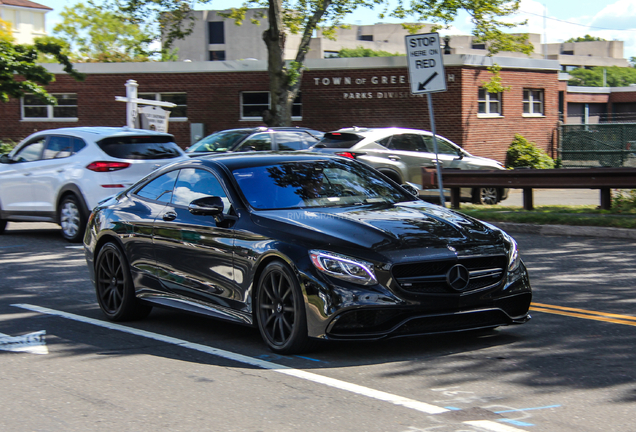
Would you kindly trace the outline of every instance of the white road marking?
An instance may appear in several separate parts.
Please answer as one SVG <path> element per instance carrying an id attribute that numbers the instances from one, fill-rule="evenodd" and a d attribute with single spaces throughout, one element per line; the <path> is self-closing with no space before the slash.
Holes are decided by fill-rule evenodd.
<path id="1" fill-rule="evenodd" d="M 49 352 L 46 346 L 44 338 L 46 331 L 42 330 L 42 331 L 35 332 L 20 336 L 12 336 L 0 333 L 0 351 L 21 352 L 26 352 L 34 354 L 48 354 Z"/>
<path id="2" fill-rule="evenodd" d="M 175 345 L 227 359 L 280 373 L 354 393 L 363 396 L 387 402 L 428 414 L 439 414 L 451 411 L 448 409 L 381 391 L 308 372 L 228 351 L 200 344 L 190 342 L 180 339 L 130 327 L 39 306 L 26 304 L 13 304 L 12 306 L 40 313 L 46 314 L 110 329 Z M 487 420 L 465 421 L 464 423 L 495 432 L 524 432 L 523 430 Z"/>

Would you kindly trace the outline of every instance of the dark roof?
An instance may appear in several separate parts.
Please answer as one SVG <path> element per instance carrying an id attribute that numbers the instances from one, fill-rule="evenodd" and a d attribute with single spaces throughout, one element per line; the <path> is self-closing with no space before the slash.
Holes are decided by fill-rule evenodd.
<path id="1" fill-rule="evenodd" d="M 259 151 L 255 152 L 224 153 L 216 155 L 201 156 L 197 158 L 193 158 L 193 160 L 198 159 L 204 164 L 219 164 L 224 165 L 231 170 L 250 167 L 261 166 L 274 165 L 287 162 L 306 162 L 322 160 L 334 160 L 332 159 L 342 160 L 342 158 L 331 155 L 319 153 L 313 153 L 305 151 L 277 152 Z"/>
<path id="2" fill-rule="evenodd" d="M 53 8 L 37 3 L 27 0 L 0 0 L 0 5 L 4 5 L 20 7 L 48 10 L 53 10 Z"/>

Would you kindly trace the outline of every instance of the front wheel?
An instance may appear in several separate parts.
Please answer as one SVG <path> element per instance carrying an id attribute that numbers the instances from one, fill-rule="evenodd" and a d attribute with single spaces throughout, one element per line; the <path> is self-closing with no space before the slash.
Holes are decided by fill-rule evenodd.
<path id="1" fill-rule="evenodd" d="M 289 354 L 302 352 L 309 348 L 310 342 L 308 338 L 304 299 L 297 279 L 287 265 L 280 261 L 274 261 L 266 266 L 258 282 L 256 308 L 256 317 L 259 330 L 263 339 L 272 351 L 281 354 Z"/>
<path id="2" fill-rule="evenodd" d="M 145 318 L 150 312 L 152 307 L 136 298 L 128 263 L 126 258 L 118 246 L 113 243 L 106 243 L 99 252 L 95 266 L 96 295 L 100 308 L 110 321 L 121 321 Z"/>
<path id="3" fill-rule="evenodd" d="M 85 231 L 86 221 L 77 198 L 73 195 L 67 195 L 61 201 L 58 212 L 59 221 L 62 229 L 62 234 L 65 239 L 70 242 L 75 243 L 81 242 Z"/>
<path id="4" fill-rule="evenodd" d="M 484 187 L 482 188 L 478 188 L 473 191 L 473 203 L 478 204 L 491 205 L 495 205 L 499 200 L 499 194 L 497 188 L 493 187 Z"/>

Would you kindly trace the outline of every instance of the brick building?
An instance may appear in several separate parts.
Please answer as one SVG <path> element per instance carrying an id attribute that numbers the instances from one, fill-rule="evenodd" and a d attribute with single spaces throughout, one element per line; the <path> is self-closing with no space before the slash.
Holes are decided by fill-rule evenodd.
<path id="1" fill-rule="evenodd" d="M 267 66 L 264 61 L 229 61 L 219 62 L 78 64 L 78 70 L 87 74 L 85 82 L 77 82 L 63 73 L 59 65 L 47 66 L 58 78 L 46 88 L 60 100 L 57 107 L 46 107 L 31 96 L 0 105 L 0 139 L 19 140 L 37 130 L 86 125 L 120 126 L 125 124 L 125 104 L 115 101 L 115 96 L 125 96 L 125 82 L 130 79 L 137 80 L 139 97 L 170 101 L 178 105 L 172 112 L 169 129 L 183 148 L 190 145 L 194 137 L 191 131 L 203 129 L 205 135 L 223 129 L 263 125 L 259 114 L 269 105 Z M 467 55 L 445 55 L 444 60 L 448 91 L 432 94 L 437 132 L 477 155 L 504 160 L 506 150 L 517 132 L 549 151 L 553 149 L 559 114 L 559 101 L 566 90 L 565 82 L 559 81 L 559 63 L 555 61 L 506 57 L 495 58 Z M 301 98 L 295 102 L 293 124 L 327 131 L 349 126 L 383 127 L 388 126 L 430 129 L 426 97 L 410 95 L 405 57 L 309 60 L 303 78 Z M 503 84 L 511 89 L 500 94 L 489 94 L 480 87 L 491 75 L 486 69 L 493 61 L 500 65 Z"/>

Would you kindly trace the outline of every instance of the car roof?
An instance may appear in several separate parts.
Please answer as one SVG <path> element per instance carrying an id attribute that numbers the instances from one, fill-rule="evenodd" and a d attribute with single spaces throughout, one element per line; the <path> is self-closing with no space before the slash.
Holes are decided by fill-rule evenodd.
<path id="1" fill-rule="evenodd" d="M 371 128 L 362 127 L 358 127 L 354 126 L 354 127 L 341 128 L 341 129 L 334 131 L 329 132 L 332 133 L 350 133 L 355 134 L 366 137 L 374 136 L 379 135 L 388 135 L 398 133 L 408 133 L 427 134 L 431 134 L 431 132 L 425 130 L 395 127 Z"/>
<path id="2" fill-rule="evenodd" d="M 140 135 L 153 136 L 167 136 L 172 137 L 172 135 L 168 133 L 154 131 L 150 130 L 129 128 L 127 127 L 110 127 L 96 126 L 94 127 L 72 127 L 52 129 L 40 131 L 37 134 L 63 134 L 83 138 L 94 141 L 98 141 L 103 138 L 115 136 L 136 136 Z"/>
<path id="3" fill-rule="evenodd" d="M 192 158 L 192 160 L 197 160 L 206 165 L 223 165 L 231 170 L 235 169 L 278 164 L 289 162 L 307 162 L 323 160 L 342 160 L 345 158 L 328 154 L 315 153 L 304 151 L 274 152 L 266 151 L 257 151 L 259 152 L 224 153 L 213 155 L 203 156 Z"/>

